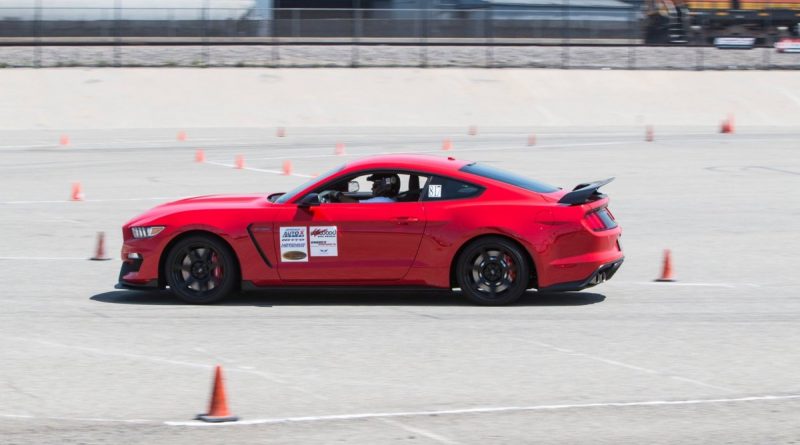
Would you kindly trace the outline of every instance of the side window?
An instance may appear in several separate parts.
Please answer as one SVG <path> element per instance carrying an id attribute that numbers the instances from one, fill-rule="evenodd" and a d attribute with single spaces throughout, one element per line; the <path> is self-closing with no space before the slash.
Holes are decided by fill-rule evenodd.
<path id="1" fill-rule="evenodd" d="M 431 178 L 427 185 L 423 191 L 423 201 L 435 201 L 468 198 L 477 196 L 483 192 L 483 188 L 472 184 L 444 177 L 436 176 Z"/>

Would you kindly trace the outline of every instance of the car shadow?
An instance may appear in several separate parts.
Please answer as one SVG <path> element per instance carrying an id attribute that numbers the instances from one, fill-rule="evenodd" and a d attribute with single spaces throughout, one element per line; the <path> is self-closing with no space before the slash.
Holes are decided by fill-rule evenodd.
<path id="1" fill-rule="evenodd" d="M 380 291 L 354 290 L 307 290 L 281 289 L 279 290 L 262 290 L 245 292 L 233 295 L 216 304 L 223 306 L 250 306 L 261 307 L 284 306 L 474 306 L 459 292 L 437 291 L 416 291 L 384 290 Z M 511 306 L 584 306 L 602 302 L 606 299 L 603 294 L 585 292 L 540 293 L 530 290 Z M 167 290 L 155 291 L 120 290 L 102 293 L 90 297 L 91 300 L 106 303 L 144 305 L 187 305 Z"/>

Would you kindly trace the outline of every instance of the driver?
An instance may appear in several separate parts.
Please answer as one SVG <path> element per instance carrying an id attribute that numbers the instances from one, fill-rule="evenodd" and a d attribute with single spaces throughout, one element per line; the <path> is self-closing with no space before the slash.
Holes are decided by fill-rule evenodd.
<path id="1" fill-rule="evenodd" d="M 373 197 L 369 199 L 360 202 L 367 203 L 395 202 L 400 189 L 400 177 L 396 174 L 382 174 L 376 173 L 368 177 L 367 180 L 373 181 L 372 188 Z"/>
<path id="2" fill-rule="evenodd" d="M 400 179 L 397 174 L 387 173 L 376 173 L 365 178 L 372 182 L 372 193 L 373 197 L 365 200 L 360 201 L 354 198 L 345 195 L 339 191 L 326 191 L 321 193 L 320 196 L 327 195 L 331 197 L 333 202 L 340 202 L 353 203 L 357 202 L 366 203 L 384 203 L 395 202 L 400 189 Z"/>

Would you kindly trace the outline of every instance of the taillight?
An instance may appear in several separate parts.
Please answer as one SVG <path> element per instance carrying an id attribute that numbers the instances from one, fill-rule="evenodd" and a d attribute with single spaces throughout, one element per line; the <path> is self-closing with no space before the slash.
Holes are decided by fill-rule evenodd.
<path id="1" fill-rule="evenodd" d="M 585 219 L 588 227 L 594 231 L 599 231 L 611 229 L 617 227 L 615 220 L 607 208 L 601 208 L 601 209 L 585 214 Z"/>

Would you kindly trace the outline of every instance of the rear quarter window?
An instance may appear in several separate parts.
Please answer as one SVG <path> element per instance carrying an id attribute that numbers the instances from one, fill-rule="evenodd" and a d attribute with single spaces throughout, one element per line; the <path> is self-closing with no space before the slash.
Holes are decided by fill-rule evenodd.
<path id="1" fill-rule="evenodd" d="M 484 188 L 476 185 L 453 179 L 434 175 L 428 183 L 423 191 L 422 198 L 423 201 L 434 201 L 460 199 L 475 197 L 479 195 L 483 192 Z"/>
<path id="2" fill-rule="evenodd" d="M 560 190 L 560 188 L 511 172 L 491 166 L 475 163 L 471 163 L 461 168 L 460 171 L 492 179 L 519 187 L 531 191 L 539 193 L 550 193 Z"/>

